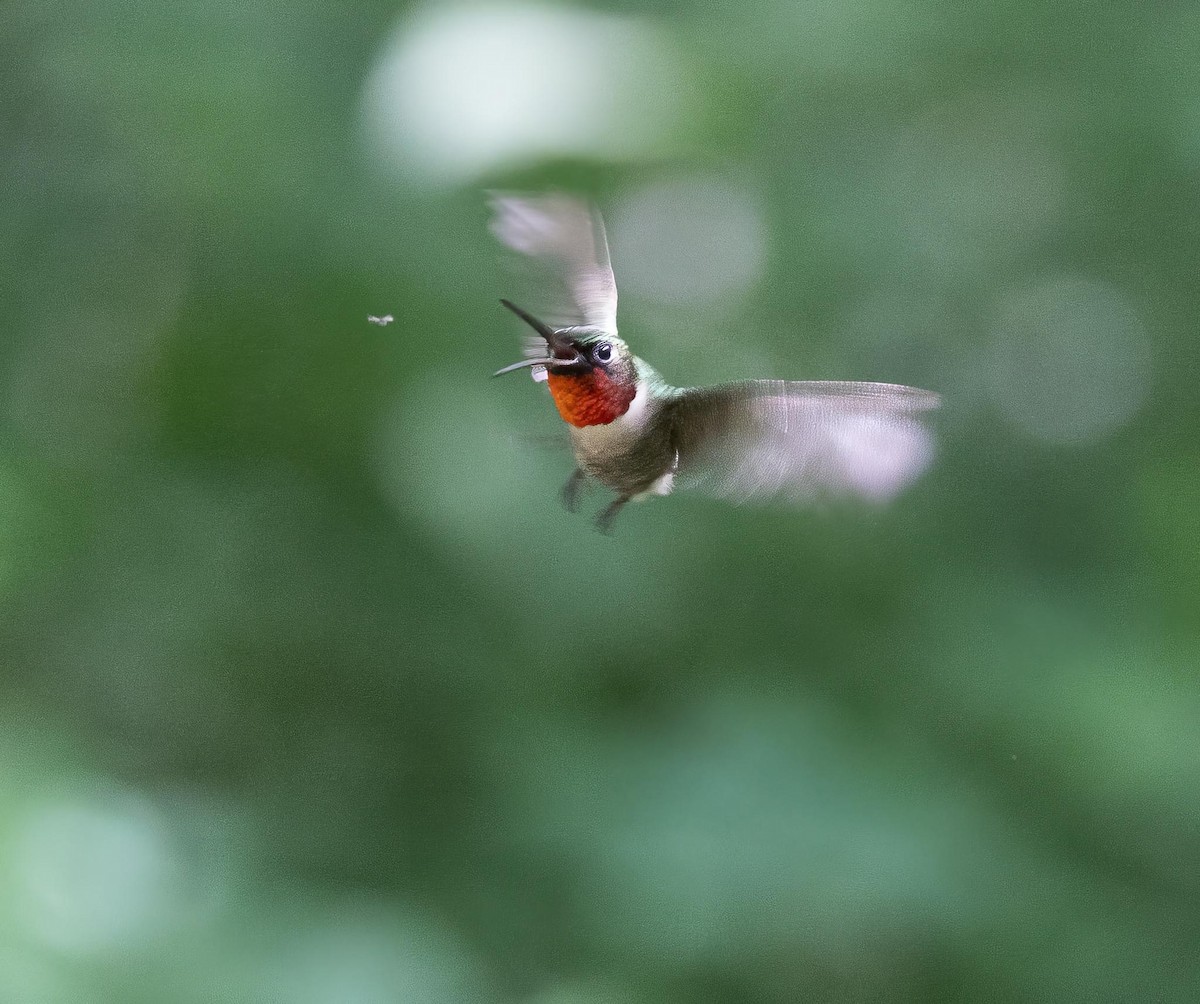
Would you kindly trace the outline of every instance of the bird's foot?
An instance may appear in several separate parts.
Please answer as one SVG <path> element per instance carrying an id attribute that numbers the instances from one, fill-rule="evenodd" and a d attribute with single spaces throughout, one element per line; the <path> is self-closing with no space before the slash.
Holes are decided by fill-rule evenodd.
<path id="1" fill-rule="evenodd" d="M 599 513 L 595 521 L 596 528 L 605 534 L 611 534 L 615 517 L 629 500 L 629 497 L 618 497 Z"/>
<path id="2" fill-rule="evenodd" d="M 572 514 L 578 511 L 581 493 L 586 476 L 582 470 L 576 468 L 561 489 L 560 496 L 565 509 Z"/>

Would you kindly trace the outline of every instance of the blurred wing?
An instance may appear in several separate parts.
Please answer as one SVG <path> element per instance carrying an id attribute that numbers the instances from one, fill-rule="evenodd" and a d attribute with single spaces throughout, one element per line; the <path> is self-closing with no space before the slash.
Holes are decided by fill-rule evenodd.
<path id="1" fill-rule="evenodd" d="M 675 432 L 678 454 L 677 481 L 680 487 L 693 487 L 739 503 L 758 497 L 780 496 L 798 501 L 822 495 L 852 495 L 874 501 L 888 500 L 917 478 L 930 465 L 935 451 L 932 434 L 922 421 L 924 413 L 939 406 L 938 394 L 907 387 L 880 383 L 768 381 L 763 380 L 684 391 L 675 401 Z"/>
<path id="2" fill-rule="evenodd" d="M 583 201 L 564 195 L 526 196 L 496 193 L 489 200 L 494 213 L 491 228 L 496 237 L 509 248 L 539 262 L 559 289 L 542 289 L 552 297 L 534 305 L 534 312 L 554 326 L 585 325 L 616 334 L 617 293 L 603 223 L 600 214 Z"/>

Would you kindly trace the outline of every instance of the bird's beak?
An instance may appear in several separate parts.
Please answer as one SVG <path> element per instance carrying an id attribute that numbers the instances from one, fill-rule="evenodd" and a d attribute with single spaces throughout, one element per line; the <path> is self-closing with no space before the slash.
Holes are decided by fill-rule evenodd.
<path id="1" fill-rule="evenodd" d="M 501 303 L 524 321 L 547 341 L 548 351 L 546 358 L 526 359 L 502 368 L 492 375 L 497 376 L 520 369 L 537 366 L 567 368 L 575 366 L 582 362 L 583 358 L 569 338 L 508 300 L 501 299 Z"/>
<path id="2" fill-rule="evenodd" d="M 538 366 L 550 366 L 555 361 L 552 359 L 532 358 L 517 362 L 504 367 L 496 371 L 491 375 L 494 377 L 521 369 Z"/>

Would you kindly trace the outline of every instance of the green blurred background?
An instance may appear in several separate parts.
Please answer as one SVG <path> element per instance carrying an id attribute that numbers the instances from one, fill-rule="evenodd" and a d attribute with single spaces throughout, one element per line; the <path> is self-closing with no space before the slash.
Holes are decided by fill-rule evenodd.
<path id="1" fill-rule="evenodd" d="M 515 1002 L 562 1004 L 687 1001 L 1200 999 L 1200 503 L 1196 338 L 1200 223 L 1200 10 L 1192 3 L 989 3 L 966 9 L 929 0 L 622 2 L 589 7 L 9 0 L 0 10 L 0 921 L 0 1001 Z M 557 504 L 570 459 L 537 441 L 558 426 L 542 387 L 486 374 L 517 357 L 519 326 L 495 301 L 515 289 L 486 224 L 488 188 L 582 191 L 605 210 L 622 297 L 622 333 L 672 381 L 695 384 L 747 376 L 880 379 L 942 391 L 939 465 L 889 510 L 735 509 L 684 495 L 627 509 L 610 539 Z"/>

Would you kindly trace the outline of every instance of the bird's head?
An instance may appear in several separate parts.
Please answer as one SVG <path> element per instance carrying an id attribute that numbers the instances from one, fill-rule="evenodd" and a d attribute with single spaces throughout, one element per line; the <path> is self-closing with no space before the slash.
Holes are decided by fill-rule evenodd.
<path id="1" fill-rule="evenodd" d="M 535 330 L 546 343 L 544 351 L 540 348 L 525 359 L 496 371 L 495 376 L 529 367 L 544 367 L 548 384 L 562 418 L 576 427 L 610 423 L 625 413 L 637 392 L 638 377 L 636 363 L 627 345 L 612 332 L 585 326 L 552 327 L 507 300 L 501 300 L 502 304 Z"/>

